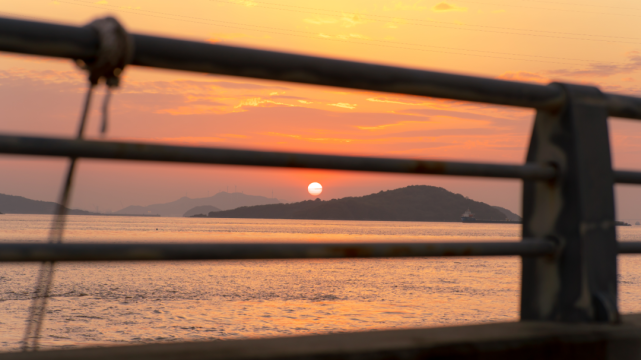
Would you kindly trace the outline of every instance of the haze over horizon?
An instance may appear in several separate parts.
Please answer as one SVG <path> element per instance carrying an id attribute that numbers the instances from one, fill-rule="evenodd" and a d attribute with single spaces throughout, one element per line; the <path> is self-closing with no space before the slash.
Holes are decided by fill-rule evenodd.
<path id="1" fill-rule="evenodd" d="M 78 25 L 109 14 L 117 17 L 129 31 L 217 43 L 512 80 L 540 83 L 559 81 L 596 85 L 608 92 L 640 95 L 641 46 L 637 38 L 641 8 L 631 0 L 609 4 L 590 0 L 579 4 L 539 2 L 406 1 L 392 0 L 370 1 L 365 0 L 309 2 L 279 0 L 275 3 L 245 0 L 197 0 L 185 2 L 141 0 L 61 1 L 37 0 L 4 3 L 2 16 Z M 184 145 L 391 157 L 519 164 L 524 161 L 534 113 L 530 110 L 465 102 L 353 90 L 129 67 L 110 103 L 110 124 L 105 139 Z M 306 186 L 313 181 L 323 184 L 322 199 L 365 195 L 415 184 L 437 186 L 521 214 L 521 181 L 434 176 L 392 175 L 349 172 L 80 160 L 70 208 L 114 211 L 128 206 L 170 202 L 183 196 L 206 197 L 235 186 L 238 191 L 293 202 L 311 198 Z M 43 136 L 71 137 L 76 131 L 81 102 L 86 86 L 85 74 L 70 61 L 0 53 L 0 103 L 3 109 L 0 133 Z M 17 156 L 1 156 L 0 193 L 57 202 L 67 160 Z M 614 120 L 610 121 L 614 168 L 641 171 L 641 122 Z M 616 185 L 618 218 L 641 218 L 641 187 Z M 88 125 L 88 138 L 99 138 L 99 110 L 102 92 L 95 99 Z"/>

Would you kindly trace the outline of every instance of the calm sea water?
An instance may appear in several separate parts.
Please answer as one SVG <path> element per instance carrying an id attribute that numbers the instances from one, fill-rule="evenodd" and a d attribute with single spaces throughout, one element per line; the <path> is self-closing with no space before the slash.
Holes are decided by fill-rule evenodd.
<path id="1" fill-rule="evenodd" d="M 51 348 L 175 341 L 246 338 L 381 329 L 436 326 L 517 320 L 520 283 L 520 257 L 493 257 L 489 258 L 445 258 L 346 260 L 311 260 L 71 263 L 58 263 L 41 342 L 44 348 Z M 520 225 L 397 222 L 314 221 L 70 216 L 65 242 L 153 242 L 217 242 L 432 241 L 516 241 L 520 233 Z M 0 351 L 13 351 L 19 348 L 38 264 L 0 264 Z M 33 242 L 45 240 L 51 217 L 42 215 L 0 215 L 0 242 Z M 622 312 L 641 312 L 641 256 L 620 256 L 620 305 Z M 619 227 L 619 240 L 641 240 L 641 227 Z"/>

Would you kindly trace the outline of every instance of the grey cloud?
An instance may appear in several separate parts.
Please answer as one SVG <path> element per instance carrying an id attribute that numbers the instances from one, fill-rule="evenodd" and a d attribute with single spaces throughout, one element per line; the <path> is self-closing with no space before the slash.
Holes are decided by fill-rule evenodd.
<path id="1" fill-rule="evenodd" d="M 432 116 L 450 116 L 467 119 L 480 120 L 500 121 L 509 120 L 503 117 L 465 112 L 449 110 L 427 109 L 404 109 L 397 112 L 401 114 L 422 115 L 427 117 Z M 518 116 L 515 116 L 515 118 L 520 120 Z"/>
<path id="2" fill-rule="evenodd" d="M 211 82 L 207 84 L 212 85 L 219 87 L 231 89 L 267 89 L 286 90 L 290 90 L 290 88 L 281 86 L 274 86 L 270 85 L 270 86 L 256 84 L 248 83 L 240 83 L 232 82 L 219 81 L 215 82 Z"/>
<path id="3" fill-rule="evenodd" d="M 273 95 L 275 96 L 270 96 L 270 99 L 283 99 L 300 100 L 309 100 L 308 98 L 296 96 L 288 95 Z"/>
<path id="4" fill-rule="evenodd" d="M 498 130 L 495 128 L 468 128 L 464 129 L 437 129 L 431 130 L 409 131 L 400 132 L 384 134 L 387 137 L 431 137 L 450 136 L 455 135 L 462 136 L 471 135 L 469 136 L 483 135 L 487 135 L 496 134 Z M 381 137 L 379 135 L 372 137 Z"/>
<path id="5" fill-rule="evenodd" d="M 590 76 L 605 77 L 620 74 L 631 73 L 641 69 L 641 53 L 634 51 L 627 54 L 628 62 L 623 64 L 605 63 L 594 63 L 583 69 L 561 69 L 549 71 L 548 74 L 555 76 Z"/>

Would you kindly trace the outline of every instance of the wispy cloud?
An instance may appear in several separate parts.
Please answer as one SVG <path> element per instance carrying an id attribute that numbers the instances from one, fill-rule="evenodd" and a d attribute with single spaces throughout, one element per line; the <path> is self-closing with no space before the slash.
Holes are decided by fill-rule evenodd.
<path id="1" fill-rule="evenodd" d="M 312 18 L 307 18 L 303 20 L 307 23 L 315 25 L 327 25 L 336 24 L 342 27 L 349 28 L 354 27 L 358 25 L 364 24 L 366 22 L 361 16 L 357 14 L 352 14 L 344 13 L 340 16 L 336 17 L 320 16 L 316 16 Z"/>
<path id="2" fill-rule="evenodd" d="M 357 108 L 357 104 L 352 104 L 340 102 L 339 103 L 329 104 L 326 105 L 338 107 L 340 108 L 353 109 Z"/>
<path id="3" fill-rule="evenodd" d="M 548 71 L 549 74 L 554 76 L 569 77 L 569 76 L 582 77 L 590 76 L 595 77 L 606 77 L 619 74 L 626 74 L 635 72 L 641 69 L 641 52 L 637 51 L 629 51 L 626 55 L 628 62 L 620 64 L 612 63 L 594 63 L 582 69 L 561 69 Z"/>
<path id="4" fill-rule="evenodd" d="M 525 71 L 511 71 L 504 73 L 497 77 L 499 79 L 515 81 L 531 82 L 536 83 L 548 83 L 551 81 L 549 78 L 537 73 Z"/>
<path id="5" fill-rule="evenodd" d="M 288 134 L 273 132 L 269 132 L 264 135 L 281 137 L 285 137 L 292 138 L 299 140 L 308 141 L 318 142 L 347 143 L 354 141 L 353 139 L 337 138 L 332 138 L 328 137 L 320 138 L 307 137 L 299 135 L 293 134 Z"/>
<path id="6" fill-rule="evenodd" d="M 458 6 L 453 4 L 450 4 L 446 2 L 440 2 L 432 7 L 431 10 L 435 12 L 442 12 L 463 11 L 467 11 L 467 8 Z"/>
<path id="7" fill-rule="evenodd" d="M 423 10 L 427 9 L 427 6 L 423 5 L 421 1 L 413 1 L 409 3 L 404 2 L 402 1 L 398 1 L 392 5 L 384 6 L 383 9 L 385 11 L 391 11 L 404 10 L 402 11 L 412 10 L 416 11 L 417 10 Z"/>
<path id="8" fill-rule="evenodd" d="M 361 130 L 368 130 L 372 131 L 377 130 L 381 130 L 393 127 L 400 127 L 416 125 L 422 125 L 426 123 L 426 121 L 402 121 L 394 123 L 386 124 L 385 124 L 374 126 L 357 126 L 355 127 Z"/>
<path id="9" fill-rule="evenodd" d="M 259 97 L 254 97 L 256 98 L 251 98 L 243 100 L 237 105 L 233 108 L 240 109 L 245 106 L 255 107 L 262 106 L 283 106 L 292 107 L 296 105 L 288 104 L 266 99 L 263 99 Z"/>
<path id="10" fill-rule="evenodd" d="M 230 0 L 228 1 L 234 3 L 248 7 L 254 7 L 258 5 L 259 4 L 255 2 L 250 0 Z"/>
<path id="11" fill-rule="evenodd" d="M 405 20 L 407 19 L 393 18 L 391 21 L 384 24 L 384 27 L 392 29 L 396 29 L 399 28 L 400 25 L 405 24 L 409 21 Z"/>
<path id="12" fill-rule="evenodd" d="M 425 102 L 424 101 L 420 101 L 414 102 L 408 100 L 402 99 L 404 100 L 398 99 L 392 99 L 385 97 L 377 97 L 375 98 L 367 98 L 367 101 L 373 102 L 386 103 L 394 104 L 409 105 L 418 105 L 425 104 Z"/>

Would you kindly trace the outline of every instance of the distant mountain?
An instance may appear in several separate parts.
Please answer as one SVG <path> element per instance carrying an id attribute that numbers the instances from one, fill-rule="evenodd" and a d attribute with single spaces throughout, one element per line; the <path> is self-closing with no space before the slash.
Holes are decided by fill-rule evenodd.
<path id="1" fill-rule="evenodd" d="M 56 214 L 59 204 L 52 202 L 34 200 L 19 196 L 0 194 L 0 213 L 11 214 Z M 74 215 L 100 215 L 98 214 L 87 211 L 74 209 L 67 209 L 67 214 Z"/>
<path id="2" fill-rule="evenodd" d="M 491 206 L 494 208 L 498 210 L 505 215 L 506 219 L 510 221 L 522 221 L 522 218 L 516 214 L 507 209 L 497 206 Z"/>
<path id="3" fill-rule="evenodd" d="M 168 203 L 145 206 L 129 206 L 114 213 L 117 214 L 159 214 L 163 216 L 181 217 L 189 210 L 195 207 L 200 206 L 210 205 L 222 210 L 228 210 L 243 206 L 249 206 L 269 204 L 279 204 L 280 202 L 276 199 L 260 196 L 248 195 L 241 193 L 236 193 L 220 192 L 215 195 L 210 197 L 193 199 L 188 197 L 183 197 L 175 201 Z"/>
<path id="4" fill-rule="evenodd" d="M 190 217 L 195 215 L 199 215 L 201 214 L 206 215 L 210 212 L 214 212 L 221 211 L 220 209 L 214 206 L 208 205 L 204 205 L 202 206 L 198 206 L 193 208 L 189 210 L 183 214 L 183 217 Z"/>
<path id="5" fill-rule="evenodd" d="M 350 197 L 325 201 L 319 199 L 287 204 L 263 205 L 259 206 L 243 207 L 232 210 L 208 213 L 211 218 L 254 218 L 277 219 L 312 219 L 345 220 L 404 221 L 460 221 L 462 214 L 468 209 L 473 212 L 478 220 L 505 220 L 506 216 L 503 212 L 487 204 L 469 199 L 462 195 L 453 193 L 439 187 L 417 185 L 377 193 L 360 197 Z"/>

